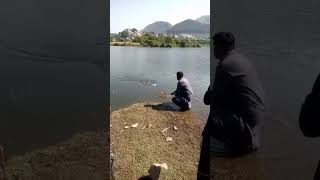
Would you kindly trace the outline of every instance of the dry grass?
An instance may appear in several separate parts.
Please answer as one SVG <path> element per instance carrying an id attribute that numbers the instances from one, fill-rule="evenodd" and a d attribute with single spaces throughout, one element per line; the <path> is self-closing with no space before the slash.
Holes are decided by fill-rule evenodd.
<path id="1" fill-rule="evenodd" d="M 197 167 L 200 151 L 201 134 L 203 122 L 196 118 L 190 111 L 184 112 L 174 112 L 164 106 L 157 106 L 153 108 L 150 106 L 158 103 L 139 103 L 112 113 L 111 126 L 111 136 L 112 148 L 114 155 L 113 175 L 116 180 L 135 180 L 140 177 L 148 175 L 148 170 L 153 163 L 167 163 L 168 167 L 165 179 L 196 179 Z M 164 129 L 169 127 L 165 135 L 173 138 L 173 142 L 167 142 L 165 136 L 160 132 Z M 134 128 L 130 127 L 134 123 L 139 123 L 138 127 Z M 177 131 L 173 130 L 173 126 L 178 127 Z M 152 125 L 150 128 L 144 127 L 150 124 Z M 125 129 L 124 126 L 129 126 L 129 129 Z M 144 106 L 148 104 L 148 108 Z"/>
<path id="2" fill-rule="evenodd" d="M 109 168 L 107 159 L 108 157 L 107 149 L 104 144 L 105 140 L 103 133 L 84 133 L 76 135 L 68 140 L 57 145 L 27 153 L 25 155 L 12 158 L 8 160 L 6 168 L 9 180 L 66 180 L 64 179 L 73 180 L 88 180 L 86 179 L 98 180 L 109 179 Z"/>

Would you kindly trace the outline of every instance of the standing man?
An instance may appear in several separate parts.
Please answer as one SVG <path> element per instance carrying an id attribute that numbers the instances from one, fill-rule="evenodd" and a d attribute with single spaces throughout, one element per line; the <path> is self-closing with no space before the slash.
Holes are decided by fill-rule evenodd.
<path id="1" fill-rule="evenodd" d="M 235 39 L 232 33 L 228 32 L 221 32 L 214 35 L 213 39 L 214 45 L 214 56 L 219 62 L 216 68 L 215 80 L 213 86 L 210 85 L 204 97 L 204 103 L 210 106 L 210 112 L 207 123 L 203 131 L 203 139 L 198 170 L 198 179 L 205 179 L 210 173 L 210 169 L 206 167 L 210 165 L 210 139 L 215 139 L 222 143 L 230 156 L 237 156 L 257 150 L 259 146 L 259 125 L 264 116 L 264 93 L 256 72 L 254 67 L 246 58 L 235 51 Z M 215 149 L 212 150 L 216 153 Z"/>
<path id="2" fill-rule="evenodd" d="M 320 137 L 320 116 L 319 112 L 320 108 L 320 74 L 319 74 L 314 84 L 311 92 L 307 95 L 303 104 L 302 105 L 299 116 L 299 125 L 302 132 L 305 137 L 313 138 Z M 320 178 L 320 162 L 319 160 L 315 175 L 314 176 L 314 180 L 319 180 Z"/>
<path id="3" fill-rule="evenodd" d="M 177 87 L 175 91 L 170 94 L 176 96 L 172 98 L 172 102 L 178 106 L 180 107 L 181 111 L 185 111 L 190 109 L 191 107 L 191 96 L 193 93 L 192 87 L 191 86 L 188 80 L 183 76 L 183 71 L 182 73 L 181 71 L 176 73 L 177 79 L 178 80 Z"/>

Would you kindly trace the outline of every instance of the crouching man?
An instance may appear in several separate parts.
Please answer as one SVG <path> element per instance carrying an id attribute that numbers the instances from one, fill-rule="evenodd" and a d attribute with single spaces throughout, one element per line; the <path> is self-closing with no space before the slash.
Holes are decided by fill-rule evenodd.
<path id="1" fill-rule="evenodd" d="M 178 106 L 180 107 L 181 111 L 185 111 L 190 109 L 191 107 L 191 97 L 193 93 L 192 87 L 191 86 L 188 80 L 183 76 L 183 72 L 178 72 L 176 73 L 178 82 L 177 85 L 177 87 L 175 91 L 170 94 L 176 96 L 172 98 L 172 102 Z"/>

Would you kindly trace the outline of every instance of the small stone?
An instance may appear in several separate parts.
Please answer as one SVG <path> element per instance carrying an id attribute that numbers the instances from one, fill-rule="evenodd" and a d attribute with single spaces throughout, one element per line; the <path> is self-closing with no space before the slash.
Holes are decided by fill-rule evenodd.
<path id="1" fill-rule="evenodd" d="M 169 128 L 170 127 L 166 128 L 161 131 L 162 133 L 167 131 Z"/>
<path id="2" fill-rule="evenodd" d="M 152 124 L 150 124 L 149 123 L 148 128 L 152 127 Z"/>
<path id="3" fill-rule="evenodd" d="M 175 126 L 173 126 L 173 129 L 177 131 L 179 129 Z"/>
<path id="4" fill-rule="evenodd" d="M 148 171 L 149 175 L 150 178 L 153 179 L 161 180 L 163 179 L 167 179 L 166 177 L 168 168 L 166 163 L 158 164 L 160 163 L 156 163 L 152 165 Z"/>
<path id="5" fill-rule="evenodd" d="M 126 126 L 123 128 L 127 129 L 130 127 Z"/>
<path id="6" fill-rule="evenodd" d="M 138 125 L 138 123 L 134 123 L 136 124 L 131 125 L 131 127 L 136 128 Z"/>
<path id="7" fill-rule="evenodd" d="M 159 164 L 161 163 L 155 163 L 154 166 L 161 167 L 165 169 L 169 169 L 168 168 L 166 163 Z"/>
<path id="8" fill-rule="evenodd" d="M 141 129 L 145 129 L 146 128 L 146 124 L 145 126 Z"/>
<path id="9" fill-rule="evenodd" d="M 166 141 L 170 142 L 174 140 L 173 139 L 172 137 L 168 137 L 167 136 Z"/>

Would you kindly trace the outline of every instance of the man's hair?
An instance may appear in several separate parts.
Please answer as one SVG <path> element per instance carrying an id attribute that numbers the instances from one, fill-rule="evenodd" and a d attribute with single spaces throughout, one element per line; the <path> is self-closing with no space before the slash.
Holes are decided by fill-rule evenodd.
<path id="1" fill-rule="evenodd" d="M 181 77 L 182 79 L 183 75 L 183 72 L 180 71 L 176 73 L 177 77 Z"/>
<path id="2" fill-rule="evenodd" d="M 216 46 L 220 48 L 222 48 L 226 50 L 233 50 L 235 47 L 235 39 L 234 35 L 230 32 L 220 32 L 218 33 L 213 36 L 213 40 L 214 46 Z"/>

